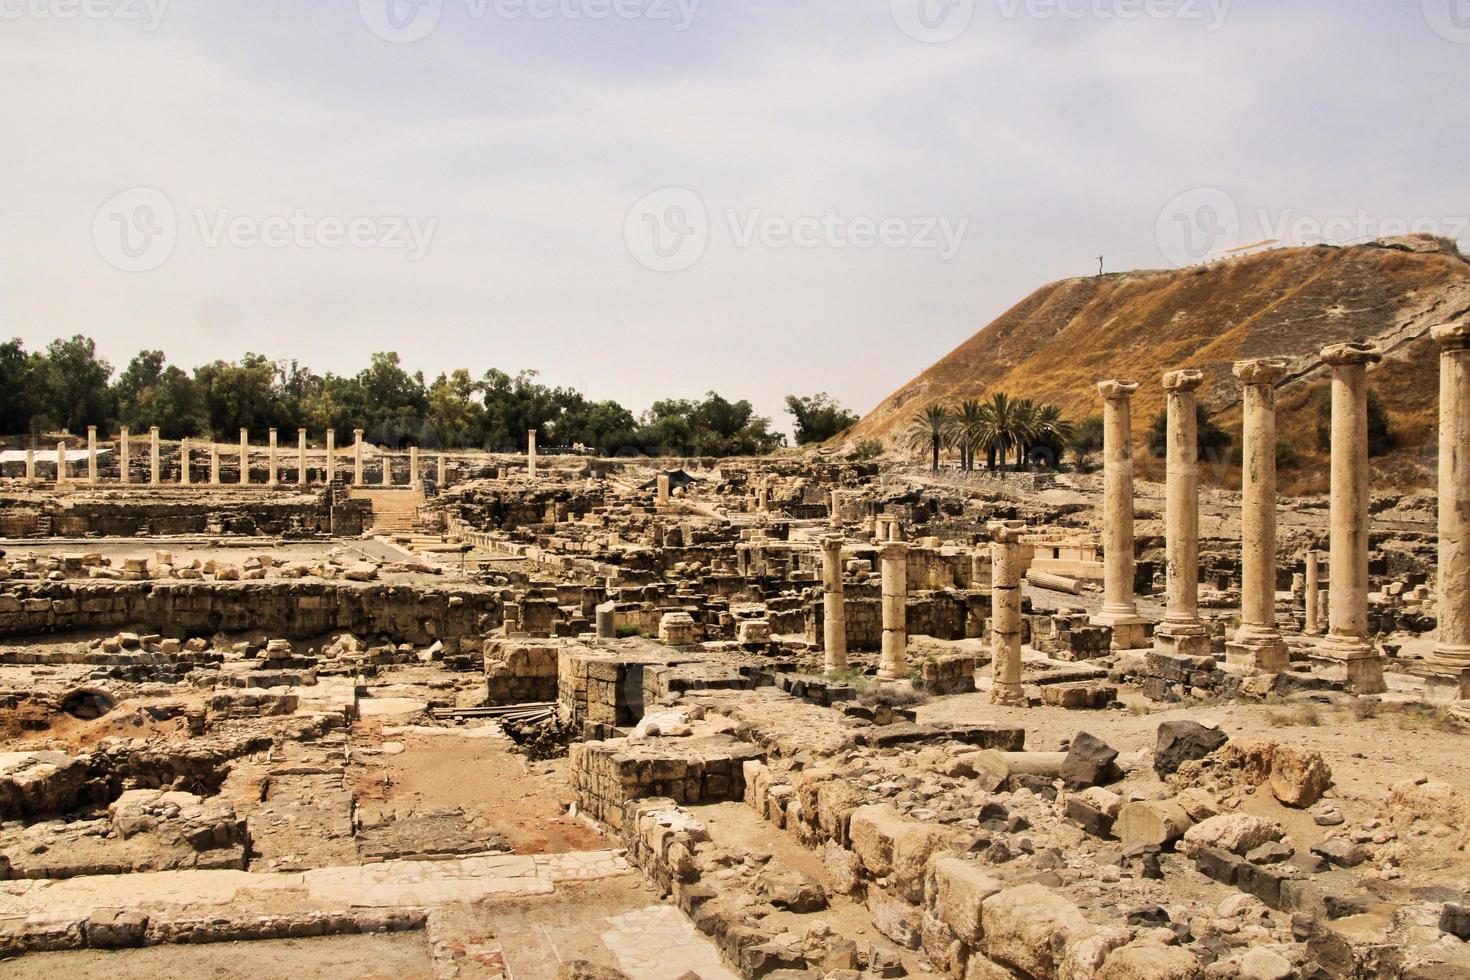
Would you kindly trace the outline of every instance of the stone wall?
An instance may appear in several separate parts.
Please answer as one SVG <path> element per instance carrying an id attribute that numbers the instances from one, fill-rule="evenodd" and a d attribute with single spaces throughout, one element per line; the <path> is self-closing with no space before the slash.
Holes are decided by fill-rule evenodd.
<path id="1" fill-rule="evenodd" d="M 651 797 L 665 797 L 679 803 L 713 803 L 744 799 L 745 791 L 743 768 L 746 761 L 764 759 L 764 753 L 756 747 L 723 735 L 694 738 L 654 739 L 638 743 L 625 739 L 573 744 L 570 757 L 574 785 L 579 810 L 618 830 L 626 802 Z"/>
<path id="2" fill-rule="evenodd" d="M 487 704 L 500 705 L 555 701 L 558 693 L 558 663 L 561 649 L 557 645 L 515 638 L 490 638 L 484 643 L 484 662 L 487 684 Z"/>
<path id="3" fill-rule="evenodd" d="M 0 636 L 31 636 L 56 633 L 132 630 L 181 637 L 260 630 L 285 639 L 309 639 L 334 631 L 389 638 L 392 642 L 420 644 L 482 636 L 501 623 L 500 599 L 495 591 L 473 587 L 449 589 L 375 583 L 292 581 L 286 582 L 99 582 L 16 583 L 0 591 Z"/>

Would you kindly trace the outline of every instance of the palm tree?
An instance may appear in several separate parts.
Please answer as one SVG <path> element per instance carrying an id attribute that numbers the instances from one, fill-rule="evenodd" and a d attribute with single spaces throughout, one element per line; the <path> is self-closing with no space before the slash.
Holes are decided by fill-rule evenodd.
<path id="1" fill-rule="evenodd" d="M 952 432 L 951 417 L 947 409 L 937 404 L 928 407 L 914 416 L 906 433 L 906 441 L 912 449 L 929 449 L 932 454 L 932 470 L 937 473 L 939 466 L 939 456 L 941 448 L 948 444 Z"/>
<path id="2" fill-rule="evenodd" d="M 1036 408 L 1032 422 L 1033 431 L 1026 452 L 1028 459 L 1032 449 L 1043 445 L 1053 452 L 1054 460 L 1059 460 L 1062 450 L 1069 445 L 1076 431 L 1076 425 L 1063 417 L 1060 407 L 1052 404 L 1043 404 Z"/>
<path id="3" fill-rule="evenodd" d="M 977 448 L 983 446 L 986 451 L 988 470 L 995 471 L 998 459 L 1003 469 L 1009 453 L 1014 448 L 1024 446 L 1030 430 L 1030 423 L 1022 408 L 1024 402 L 1012 399 L 1006 393 L 999 392 L 992 395 L 989 401 L 982 405 L 982 419 L 977 429 Z"/>
<path id="4" fill-rule="evenodd" d="M 961 466 L 966 471 L 973 471 L 976 450 L 981 445 L 980 436 L 985 418 L 984 406 L 979 400 L 967 399 L 960 403 L 952 418 L 954 440 L 961 450 Z"/>

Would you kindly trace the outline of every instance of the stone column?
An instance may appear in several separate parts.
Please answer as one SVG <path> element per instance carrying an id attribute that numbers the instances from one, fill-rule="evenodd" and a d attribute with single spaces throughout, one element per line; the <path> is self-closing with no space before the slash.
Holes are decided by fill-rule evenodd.
<path id="1" fill-rule="evenodd" d="M 307 485 L 308 481 L 307 450 L 307 430 L 303 428 L 298 428 L 298 485 L 303 486 Z"/>
<path id="2" fill-rule="evenodd" d="M 1305 561 L 1304 616 L 1304 632 L 1309 635 L 1317 635 L 1321 633 L 1320 620 L 1320 554 L 1315 550 L 1308 550 Z"/>
<path id="3" fill-rule="evenodd" d="M 160 483 L 160 468 L 161 462 L 160 458 L 159 429 L 156 425 L 150 428 L 150 484 L 156 486 Z"/>
<path id="4" fill-rule="evenodd" d="M 418 446 L 411 446 L 409 454 L 410 464 L 410 486 L 416 490 L 421 487 L 421 481 L 419 471 Z"/>
<path id="5" fill-rule="evenodd" d="M 382 486 L 387 487 L 392 486 L 392 457 L 386 452 L 380 454 L 382 467 L 381 480 Z"/>
<path id="6" fill-rule="evenodd" d="M 95 484 L 98 478 L 97 463 L 97 427 L 90 424 L 87 428 L 88 468 L 88 481 Z"/>
<path id="7" fill-rule="evenodd" d="M 179 478 L 180 485 L 189 485 L 191 481 L 190 478 L 190 441 L 187 437 L 180 441 L 180 480 Z"/>
<path id="8" fill-rule="evenodd" d="M 670 477 L 666 474 L 659 474 L 656 479 L 657 485 L 656 505 L 661 508 L 668 506 L 670 501 Z"/>
<path id="9" fill-rule="evenodd" d="M 1013 705 L 1026 703 L 1021 682 L 1022 671 L 1021 642 L 1022 577 L 1020 537 L 1023 525 L 1019 522 L 998 522 L 990 525 L 991 543 L 991 587 L 992 609 L 991 635 L 993 678 L 991 699 L 993 703 Z"/>
<path id="10" fill-rule="evenodd" d="M 437 486 L 442 491 L 447 485 L 447 475 L 446 456 L 442 453 L 437 456 Z"/>
<path id="11" fill-rule="evenodd" d="M 1103 522 L 1104 559 L 1104 606 L 1091 623 L 1112 629 L 1112 649 L 1117 650 L 1142 649 L 1147 643 L 1147 621 L 1138 614 L 1134 596 L 1135 562 L 1131 398 L 1140 385 L 1135 381 L 1110 380 L 1096 385 L 1104 400 L 1104 499 Z"/>
<path id="12" fill-rule="evenodd" d="M 528 478 L 535 479 L 537 475 L 537 461 L 536 450 L 537 430 L 533 429 L 528 431 Z"/>
<path id="13" fill-rule="evenodd" d="M 1432 334 L 1440 346 L 1439 542 L 1437 580 L 1438 637 L 1429 658 L 1431 688 L 1438 687 L 1441 697 L 1460 699 L 1470 697 L 1470 319 L 1436 328 Z"/>
<path id="14" fill-rule="evenodd" d="M 277 428 L 271 427 L 268 434 L 268 484 L 273 487 L 278 485 L 278 458 L 277 454 L 278 444 L 278 437 Z"/>
<path id="15" fill-rule="evenodd" d="M 1157 646 L 1170 653 L 1200 656 L 1210 653 L 1210 636 L 1198 613 L 1199 545 L 1199 476 L 1196 392 L 1205 379 L 1203 373 L 1196 370 L 1182 370 L 1166 374 L 1163 378 L 1167 407 L 1166 530 L 1166 614 L 1155 635 Z"/>
<path id="16" fill-rule="evenodd" d="M 119 434 L 119 452 L 120 484 L 126 484 L 130 482 L 129 466 L 130 458 L 130 450 L 129 431 L 127 427 L 121 427 Z"/>
<path id="17" fill-rule="evenodd" d="M 33 446 L 27 449 L 26 464 L 26 480 L 32 482 L 36 480 L 36 469 L 35 450 Z"/>
<path id="18" fill-rule="evenodd" d="M 67 468 L 64 442 L 58 442 L 56 450 L 56 483 L 59 485 L 67 482 Z"/>
<path id="19" fill-rule="evenodd" d="M 845 600 L 843 578 L 842 553 L 844 539 L 841 535 L 824 536 L 820 542 L 823 555 L 823 591 L 824 669 L 828 673 L 844 670 L 848 668 Z"/>
<path id="20" fill-rule="evenodd" d="M 211 442 L 210 449 L 210 472 L 209 481 L 211 485 L 218 486 L 220 483 L 220 465 L 219 448 L 217 444 Z"/>
<path id="21" fill-rule="evenodd" d="M 1264 358 L 1237 362 L 1233 372 L 1243 385 L 1242 553 L 1242 625 L 1227 647 L 1227 662 L 1238 667 L 1273 674 L 1286 669 L 1290 658 L 1277 625 L 1275 610 L 1276 578 L 1276 422 L 1275 389 L 1287 372 L 1287 361 L 1277 358 Z"/>
<path id="22" fill-rule="evenodd" d="M 829 526 L 834 529 L 840 529 L 843 525 L 840 514 L 840 501 L 839 492 L 835 489 L 830 492 L 829 515 Z"/>
<path id="23" fill-rule="evenodd" d="M 1368 636 L 1368 621 L 1370 493 L 1368 474 L 1367 366 L 1383 359 L 1380 352 L 1366 344 L 1342 344 L 1325 348 L 1321 357 L 1332 369 L 1331 469 L 1330 492 L 1330 629 L 1319 651 L 1328 659 L 1332 675 L 1344 681 L 1349 692 L 1372 695 L 1385 690 L 1382 658 Z"/>
<path id="24" fill-rule="evenodd" d="M 354 446 L 354 485 L 359 487 L 364 485 L 363 458 L 363 430 L 357 428 L 354 432 L 355 441 Z"/>
<path id="25" fill-rule="evenodd" d="M 757 507 L 759 511 L 764 512 L 769 511 L 770 501 L 770 486 L 769 477 L 762 477 L 757 489 Z"/>
<path id="26" fill-rule="evenodd" d="M 906 659 L 907 636 L 906 631 L 907 570 L 908 544 L 901 542 L 886 542 L 881 549 L 882 641 L 878 678 L 885 680 L 898 680 L 907 675 Z"/>
<path id="27" fill-rule="evenodd" d="M 327 484 L 331 484 L 335 478 L 335 466 L 336 462 L 335 449 L 335 432 L 334 428 L 327 428 L 326 433 L 326 447 L 325 480 Z"/>
<path id="28" fill-rule="evenodd" d="M 240 461 L 238 482 L 242 485 L 249 484 L 249 436 L 248 429 L 240 428 Z"/>

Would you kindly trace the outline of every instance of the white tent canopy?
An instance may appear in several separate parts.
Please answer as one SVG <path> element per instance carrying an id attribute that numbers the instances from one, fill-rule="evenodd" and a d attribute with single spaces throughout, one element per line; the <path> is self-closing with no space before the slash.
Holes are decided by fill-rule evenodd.
<path id="1" fill-rule="evenodd" d="M 2 450 L 0 454 L 0 465 L 11 463 L 23 463 L 27 457 L 27 452 L 23 450 Z M 56 456 L 55 446 L 48 449 L 43 447 L 35 449 L 35 459 L 40 462 L 55 462 Z M 65 450 L 65 458 L 68 463 L 87 460 L 90 451 L 83 449 L 79 450 Z M 98 449 L 97 454 L 99 458 L 112 452 L 108 449 Z"/>

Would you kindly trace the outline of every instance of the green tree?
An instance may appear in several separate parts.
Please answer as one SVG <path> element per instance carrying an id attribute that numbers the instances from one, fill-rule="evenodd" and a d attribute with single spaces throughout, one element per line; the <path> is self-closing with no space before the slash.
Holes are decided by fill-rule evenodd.
<path id="1" fill-rule="evenodd" d="M 19 337 L 0 345 L 0 434 L 17 434 L 29 431 L 33 405 L 33 385 L 31 377 L 31 363 Z"/>
<path id="2" fill-rule="evenodd" d="M 1201 402 L 1195 402 L 1195 409 L 1197 432 L 1197 447 L 1198 459 L 1203 462 L 1211 462 L 1230 458 L 1228 452 L 1233 441 L 1231 435 L 1219 426 Z M 1160 411 L 1154 418 L 1150 429 L 1148 447 L 1150 454 L 1159 459 L 1167 457 L 1167 409 Z"/>
<path id="3" fill-rule="evenodd" d="M 219 440 L 231 440 L 242 427 L 248 430 L 253 438 L 262 438 L 271 426 L 279 422 L 275 391 L 276 367 L 270 360 L 259 354 L 247 353 L 237 363 L 218 360 L 196 368 L 194 375 L 203 404 L 203 416 L 207 421 L 212 436 Z"/>
<path id="4" fill-rule="evenodd" d="M 912 450 L 927 450 L 931 457 L 931 470 L 937 472 L 939 468 L 939 458 L 941 449 L 948 445 L 953 433 L 952 419 L 949 412 L 944 406 L 935 404 L 928 407 L 917 414 L 912 418 L 905 434 L 905 441 Z"/>
<path id="5" fill-rule="evenodd" d="M 827 441 L 848 429 L 858 421 L 858 416 L 844 408 L 824 391 L 808 397 L 788 395 L 785 400 L 787 411 L 795 420 L 794 432 L 797 446 Z"/>
<path id="6" fill-rule="evenodd" d="M 961 467 L 966 471 L 973 471 L 976 453 L 982 442 L 982 433 L 985 420 L 985 412 L 983 404 L 978 400 L 968 399 L 961 402 L 954 412 L 951 420 L 955 442 L 961 450 Z"/>
<path id="7" fill-rule="evenodd" d="M 92 424 L 104 429 L 113 415 L 114 406 L 109 382 L 113 369 L 108 362 L 97 357 L 94 342 L 89 338 L 77 335 L 67 340 L 55 339 L 44 351 L 31 355 L 28 375 L 31 380 L 33 408 L 47 424 L 79 433 Z"/>
<path id="8" fill-rule="evenodd" d="M 1100 451 L 1103 447 L 1104 422 L 1101 416 L 1090 416 L 1077 424 L 1067 444 L 1074 454 L 1075 462 L 1079 470 L 1084 468 L 1088 454 Z"/>
<path id="9" fill-rule="evenodd" d="M 1394 447 L 1394 439 L 1391 428 L 1389 415 L 1376 390 L 1369 386 L 1367 397 L 1369 455 L 1374 457 L 1386 454 Z M 1322 452 L 1329 452 L 1331 447 L 1331 387 L 1324 387 L 1315 392 L 1309 402 L 1317 417 L 1316 434 L 1317 449 Z"/>

